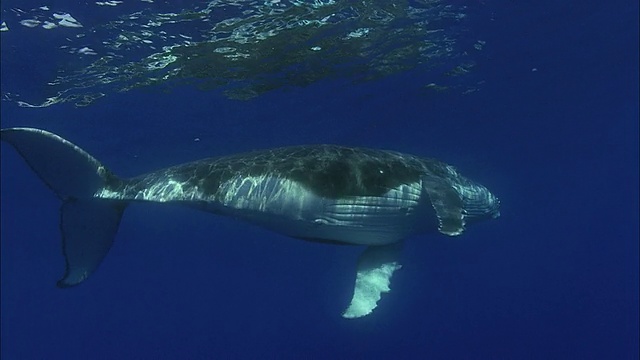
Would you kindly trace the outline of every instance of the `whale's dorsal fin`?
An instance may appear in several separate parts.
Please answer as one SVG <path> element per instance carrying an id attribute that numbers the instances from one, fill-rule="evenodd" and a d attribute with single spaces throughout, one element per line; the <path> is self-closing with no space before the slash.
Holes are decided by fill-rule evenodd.
<path id="1" fill-rule="evenodd" d="M 371 313 L 377 306 L 382 294 L 390 291 L 390 280 L 394 272 L 402 267 L 398 261 L 401 244 L 397 243 L 383 246 L 372 246 L 367 248 L 361 255 L 358 261 L 357 271 L 352 299 L 349 306 L 342 315 L 345 318 L 357 318 L 365 316 Z"/>

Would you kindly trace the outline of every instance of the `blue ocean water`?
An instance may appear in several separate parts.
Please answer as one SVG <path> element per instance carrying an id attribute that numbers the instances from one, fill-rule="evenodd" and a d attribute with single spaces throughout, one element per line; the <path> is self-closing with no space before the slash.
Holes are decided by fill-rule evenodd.
<path id="1" fill-rule="evenodd" d="M 194 6 L 189 2 L 156 3 L 130 2 L 109 6 L 3 1 L 0 14 L 10 30 L 0 33 L 3 101 L 0 110 L 2 127 L 29 126 L 51 130 L 78 144 L 122 176 L 132 176 L 193 159 L 293 144 L 330 143 L 388 149 L 442 159 L 491 189 L 502 201 L 501 218 L 472 226 L 459 238 L 430 234 L 407 238 L 402 259 L 404 267 L 393 276 L 392 289 L 372 315 L 351 321 L 339 317 L 350 300 L 359 248 L 296 241 L 235 220 L 179 207 L 134 204 L 127 209 L 112 249 L 96 273 L 80 286 L 60 291 L 55 285 L 65 269 L 60 247 L 58 201 L 9 145 L 1 147 L 1 354 L 3 359 L 271 359 L 326 358 L 349 359 L 638 359 L 639 303 L 638 2 L 575 2 L 445 1 L 446 5 L 466 9 L 464 23 L 442 21 L 447 37 L 436 40 L 453 48 L 433 66 L 413 63 L 418 54 L 407 51 L 392 59 L 383 56 L 396 50 L 392 42 L 372 42 L 380 52 L 365 56 L 365 62 L 398 65 L 398 70 L 362 82 L 353 68 L 367 74 L 381 69 L 349 67 L 355 61 L 330 63 L 343 70 L 299 84 L 282 80 L 312 74 L 316 61 L 274 69 L 276 75 L 246 71 L 245 85 L 255 79 L 274 88 L 247 99 L 230 98 L 224 87 L 231 78 L 226 68 L 206 68 L 205 76 L 224 82 L 221 88 L 176 80 L 123 89 L 143 76 L 75 90 L 87 77 L 62 81 L 77 96 L 96 90 L 107 94 L 84 107 L 71 100 L 33 109 L 18 102 L 43 103 L 59 69 L 84 69 L 88 59 L 58 50 L 58 44 L 90 43 L 91 36 L 101 39 L 100 25 L 144 7 L 151 13 Z M 71 15 L 87 29 L 99 29 L 79 39 L 77 27 L 41 28 L 52 12 Z M 123 44 L 113 55 L 116 60 L 148 56 L 144 48 L 125 49 Z M 191 38 L 194 24 L 183 21 L 178 32 Z M 385 23 L 391 30 L 411 25 L 412 20 Z M 110 74 L 131 69 L 113 62 Z M 33 29 L 19 22 L 26 19 L 41 21 Z M 285 53 L 269 53 L 277 65 Z M 463 76 L 443 76 L 453 68 Z M 409 1 L 406 6 L 420 7 L 421 1 Z M 432 83 L 449 89 L 437 92 Z M 398 42 L 414 33 L 401 33 Z"/>

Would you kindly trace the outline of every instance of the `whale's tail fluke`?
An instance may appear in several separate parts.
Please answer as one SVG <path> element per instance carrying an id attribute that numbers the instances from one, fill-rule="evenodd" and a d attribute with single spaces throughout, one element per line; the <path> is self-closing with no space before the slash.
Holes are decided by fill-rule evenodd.
<path id="1" fill-rule="evenodd" d="M 52 133 L 43 130 L 30 128 L 10 128 L 1 130 L 1 140 L 11 144 L 40 178 L 63 202 L 60 212 L 60 223 L 63 251 L 66 261 L 66 271 L 64 277 L 57 283 L 59 287 L 69 287 L 81 283 L 97 268 L 110 249 L 119 225 L 120 220 L 127 203 L 122 201 L 100 199 L 93 196 L 98 190 L 122 181 L 105 168 L 102 164 L 86 152 L 70 142 Z"/>

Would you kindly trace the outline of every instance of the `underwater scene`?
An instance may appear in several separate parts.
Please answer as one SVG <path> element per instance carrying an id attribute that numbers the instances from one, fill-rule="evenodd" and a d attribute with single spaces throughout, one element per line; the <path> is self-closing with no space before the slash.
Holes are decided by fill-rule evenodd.
<path id="1" fill-rule="evenodd" d="M 0 311 L 0 354 L 3 359 L 639 359 L 639 351 L 639 40 L 638 2 L 454 0 L 389 1 L 291 0 L 184 1 L 136 0 L 75 2 L 6 0 L 0 3 Z"/>

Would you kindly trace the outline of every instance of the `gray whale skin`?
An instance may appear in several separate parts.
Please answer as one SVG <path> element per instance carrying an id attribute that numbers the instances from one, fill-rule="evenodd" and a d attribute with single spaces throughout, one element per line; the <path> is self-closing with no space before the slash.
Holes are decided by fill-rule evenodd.
<path id="1" fill-rule="evenodd" d="M 393 273 L 400 268 L 399 249 L 404 238 L 420 233 L 437 232 L 450 236 L 461 235 L 470 222 L 499 217 L 499 200 L 484 187 L 462 176 L 451 166 L 439 161 L 391 151 L 328 145 L 294 146 L 200 160 L 174 166 L 129 179 L 118 177 L 81 148 L 53 133 L 33 128 L 9 128 L 1 130 L 1 140 L 11 144 L 41 179 L 62 200 L 60 225 L 67 271 L 57 285 L 64 288 L 80 284 L 94 272 L 110 249 L 125 208 L 133 202 L 167 203 L 185 205 L 200 210 L 239 218 L 293 238 L 332 244 L 346 244 L 366 246 L 357 263 L 352 301 L 342 315 L 346 318 L 358 318 L 369 314 L 375 309 L 382 294 L 390 291 L 389 285 Z"/>

